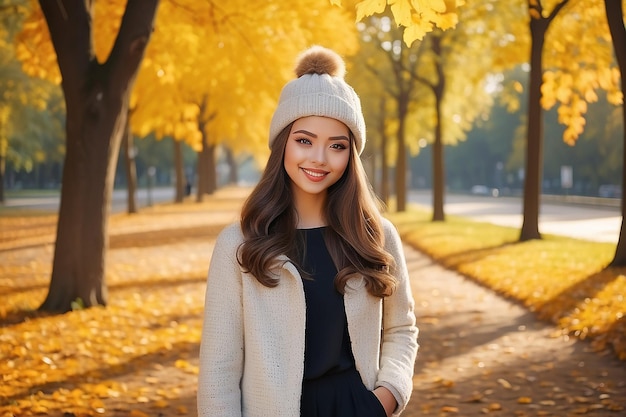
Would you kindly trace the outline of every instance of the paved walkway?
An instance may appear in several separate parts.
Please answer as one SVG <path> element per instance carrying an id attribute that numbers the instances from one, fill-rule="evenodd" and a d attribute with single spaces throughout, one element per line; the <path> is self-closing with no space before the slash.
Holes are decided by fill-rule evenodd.
<path id="1" fill-rule="evenodd" d="M 609 355 L 592 352 L 588 343 L 565 337 L 554 327 L 538 321 L 525 309 L 496 295 L 489 290 L 435 264 L 427 257 L 405 245 L 420 332 L 420 350 L 417 361 L 413 396 L 403 417 L 444 416 L 474 417 L 488 415 L 513 417 L 548 416 L 554 417 L 599 416 L 626 416 L 626 364 Z M 107 400 L 107 415 L 113 417 L 128 417 L 130 410 L 142 410 L 148 415 L 196 415 L 196 379 L 175 364 L 181 357 L 181 351 L 172 350 L 162 354 L 150 365 L 130 369 L 117 377 L 130 390 L 145 387 L 147 381 L 158 381 L 158 389 L 171 395 L 170 406 L 163 412 L 154 409 L 154 404 L 142 403 L 125 395 Z M 202 276 L 213 244 L 213 236 L 201 245 L 197 239 L 163 246 L 147 247 L 136 250 L 159 250 L 160 262 L 199 262 Z M 207 221 L 215 227 L 237 218 L 231 206 L 216 204 Z M 137 256 L 123 245 L 122 236 L 115 238 L 109 255 L 112 261 L 128 262 L 123 257 Z M 184 215 L 182 234 L 187 235 L 201 211 Z M 183 358 L 197 366 L 197 346 L 190 346 Z M 198 316 L 179 319 L 191 327 L 197 326 Z M 203 295 L 203 281 L 194 282 L 193 290 Z M 180 222 L 180 214 L 172 213 L 171 217 Z M 204 227 L 204 218 L 195 226 Z"/>
<path id="2" fill-rule="evenodd" d="M 421 345 L 416 366 L 413 397 L 403 417 L 454 415 L 459 416 L 482 416 L 486 414 L 504 416 L 626 416 L 626 362 L 620 362 L 612 356 L 591 352 L 589 344 L 562 335 L 556 328 L 539 321 L 527 310 L 498 296 L 491 291 L 433 263 L 431 259 L 409 247 L 405 248 L 416 305 Z"/>

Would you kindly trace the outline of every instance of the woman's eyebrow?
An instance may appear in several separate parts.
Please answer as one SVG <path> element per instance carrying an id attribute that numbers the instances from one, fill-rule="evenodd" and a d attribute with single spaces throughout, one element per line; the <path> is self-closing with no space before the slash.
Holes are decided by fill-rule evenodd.
<path id="1" fill-rule="evenodd" d="M 309 132 L 305 130 L 299 130 L 292 133 L 302 133 L 312 137 L 317 138 L 317 135 L 313 133 Z"/>
<path id="2" fill-rule="evenodd" d="M 294 131 L 293 134 L 302 133 L 300 134 L 305 134 L 312 137 L 316 138 L 319 137 L 315 134 L 311 132 L 304 130 L 297 130 L 299 131 Z M 339 136 L 335 136 L 328 138 L 331 140 L 342 140 L 349 141 L 349 139 L 347 136 L 341 135 Z"/>

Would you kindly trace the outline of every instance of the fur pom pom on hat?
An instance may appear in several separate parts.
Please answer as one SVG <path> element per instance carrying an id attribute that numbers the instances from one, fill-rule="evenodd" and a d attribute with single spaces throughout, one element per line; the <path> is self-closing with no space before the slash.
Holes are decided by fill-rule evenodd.
<path id="1" fill-rule="evenodd" d="M 366 130 L 359 97 L 350 85 L 344 81 L 345 65 L 343 60 L 335 51 L 319 46 L 313 46 L 302 53 L 298 59 L 295 71 L 297 78 L 289 82 L 283 87 L 279 100 L 278 106 L 273 116 L 270 127 L 269 146 L 271 147 L 278 134 L 291 123 L 300 118 L 310 116 L 320 116 L 332 118 L 343 122 L 350 130 L 355 138 L 356 148 L 359 154 L 364 150 L 366 139 Z"/>

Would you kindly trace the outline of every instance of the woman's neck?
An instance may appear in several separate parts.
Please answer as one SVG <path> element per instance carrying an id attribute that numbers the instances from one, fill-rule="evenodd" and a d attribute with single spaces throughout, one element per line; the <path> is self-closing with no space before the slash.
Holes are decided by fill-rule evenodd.
<path id="1" fill-rule="evenodd" d="M 326 196 L 306 194 L 302 193 L 294 198 L 294 204 L 297 214 L 298 221 L 297 228 L 303 229 L 306 228 L 310 228 L 326 226 L 326 221 L 324 215 L 324 207 L 326 200 Z"/>

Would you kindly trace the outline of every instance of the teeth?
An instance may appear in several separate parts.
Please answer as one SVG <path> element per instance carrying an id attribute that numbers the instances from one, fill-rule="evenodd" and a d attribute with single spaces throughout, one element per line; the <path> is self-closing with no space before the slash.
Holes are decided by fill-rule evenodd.
<path id="1" fill-rule="evenodd" d="M 310 171 L 306 169 L 303 169 L 304 172 L 308 175 L 315 177 L 321 177 L 325 175 L 324 173 L 319 173 Z"/>

